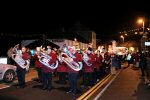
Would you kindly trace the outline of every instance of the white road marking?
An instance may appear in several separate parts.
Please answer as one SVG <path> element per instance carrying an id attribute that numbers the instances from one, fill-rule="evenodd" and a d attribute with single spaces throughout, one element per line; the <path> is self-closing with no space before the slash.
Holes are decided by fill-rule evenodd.
<path id="1" fill-rule="evenodd" d="M 101 97 L 104 92 L 111 84 L 116 78 L 118 76 L 122 69 L 114 76 L 114 77 L 105 87 L 93 100 L 97 100 Z"/>

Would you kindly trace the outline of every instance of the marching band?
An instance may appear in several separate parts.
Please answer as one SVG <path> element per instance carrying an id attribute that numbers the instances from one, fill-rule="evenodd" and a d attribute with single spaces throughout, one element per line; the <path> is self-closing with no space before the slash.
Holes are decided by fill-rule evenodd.
<path id="1" fill-rule="evenodd" d="M 80 51 L 79 53 L 74 46 L 68 46 L 64 45 L 60 50 L 55 49 L 57 48 L 52 48 L 51 46 L 47 46 L 47 48 L 38 47 L 34 50 L 36 50 L 35 56 L 34 54 L 33 58 L 35 62 L 35 68 L 37 69 L 38 79 L 41 84 L 42 82 L 42 89 L 45 90 L 51 91 L 52 87 L 52 83 L 53 73 L 56 72 L 58 73 L 59 77 L 59 82 L 66 84 L 68 77 L 68 80 L 70 84 L 70 88 L 68 92 L 66 93 L 69 93 L 76 94 L 78 89 L 77 82 L 78 84 L 78 77 L 81 70 L 83 73 L 83 85 L 86 87 L 91 87 L 100 79 L 102 74 L 105 70 L 105 66 L 109 66 L 110 58 L 108 52 L 104 52 L 104 57 L 99 50 L 95 50 L 97 51 L 95 53 L 94 50 L 91 45 L 90 43 L 88 47 L 85 51 L 81 50 Z M 19 86 L 20 88 L 24 88 L 25 86 L 25 74 L 28 69 L 29 66 L 26 65 L 28 65 L 30 60 L 29 60 L 31 56 L 28 54 L 25 47 L 22 47 L 21 54 L 19 51 L 18 45 L 17 45 L 11 50 L 14 51 L 10 54 L 8 55 L 16 62 L 17 68 L 17 73 Z"/>

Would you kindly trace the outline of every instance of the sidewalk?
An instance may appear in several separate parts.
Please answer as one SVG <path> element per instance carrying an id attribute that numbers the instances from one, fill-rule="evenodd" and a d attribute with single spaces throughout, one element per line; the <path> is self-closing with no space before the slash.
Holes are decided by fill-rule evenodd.
<path id="1" fill-rule="evenodd" d="M 34 69 L 30 69 L 29 73 L 26 74 L 26 82 L 32 81 L 34 78 L 37 78 L 37 71 Z M 17 78 L 15 81 L 11 83 L 7 83 L 1 82 L 0 85 L 0 89 L 6 88 L 12 86 L 10 85 L 14 85 L 18 83 L 18 82 Z"/>
<path id="2" fill-rule="evenodd" d="M 114 81 L 107 89 L 102 95 L 99 99 L 100 100 L 150 100 L 150 89 L 147 89 L 145 85 L 144 86 L 144 81 L 139 78 L 141 73 L 140 74 L 140 70 L 133 70 L 129 67 L 124 69 L 123 69 L 118 76 Z"/>

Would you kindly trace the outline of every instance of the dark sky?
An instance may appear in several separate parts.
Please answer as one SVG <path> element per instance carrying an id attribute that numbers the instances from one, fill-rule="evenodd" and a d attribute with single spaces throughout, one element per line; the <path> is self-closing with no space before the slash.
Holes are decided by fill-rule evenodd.
<path id="1" fill-rule="evenodd" d="M 150 9 L 148 3 L 148 2 L 143 1 L 137 2 L 139 1 L 133 1 L 127 2 L 121 1 L 119 2 L 113 2 L 115 3 L 107 2 L 106 3 L 100 2 L 82 2 L 84 3 L 79 2 L 75 2 L 62 4 L 61 2 L 53 4 L 54 3 L 49 3 L 46 5 L 34 4 L 30 4 L 29 6 L 25 4 L 24 6 L 22 5 L 17 6 L 10 5 L 13 7 L 7 6 L 10 8 L 5 7 L 1 10 L 0 19 L 0 32 L 9 33 L 30 34 L 40 33 L 44 33 L 55 30 L 59 27 L 63 26 L 69 28 L 73 26 L 75 22 L 81 22 L 82 25 L 96 32 L 98 36 L 114 34 L 119 32 L 121 30 L 130 28 L 132 29 L 135 25 L 136 27 L 136 21 L 138 17 L 142 17 L 143 16 L 149 19 L 150 13 Z M 142 2 L 144 3 L 139 3 Z"/>

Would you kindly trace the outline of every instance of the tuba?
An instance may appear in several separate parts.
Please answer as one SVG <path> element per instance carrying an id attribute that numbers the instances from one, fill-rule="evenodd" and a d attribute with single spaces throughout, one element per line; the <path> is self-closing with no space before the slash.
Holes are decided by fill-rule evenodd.
<path id="1" fill-rule="evenodd" d="M 52 58 L 51 59 L 51 55 L 50 57 L 46 52 L 40 52 L 40 57 L 39 61 L 44 65 L 48 67 L 48 68 L 55 69 L 58 67 L 58 60 L 54 63 L 50 65 L 49 62 Z"/>
<path id="2" fill-rule="evenodd" d="M 68 52 L 68 48 L 66 47 L 64 48 L 63 49 L 64 52 L 61 52 L 58 57 L 59 61 L 62 62 L 66 63 L 69 67 L 75 71 L 80 71 L 81 70 L 83 66 L 82 62 L 76 62 L 72 59 L 76 57 L 69 51 Z"/>
<path id="3" fill-rule="evenodd" d="M 22 54 L 21 50 L 18 50 L 19 44 L 18 44 L 14 46 L 14 49 L 13 47 L 11 51 L 13 52 L 9 52 L 9 53 L 8 57 L 9 55 L 21 68 L 26 69 L 27 72 L 29 69 L 30 64 L 30 60 L 25 60 L 22 58 Z"/>
<path id="4" fill-rule="evenodd" d="M 89 62 L 89 58 L 90 59 L 88 55 L 83 51 L 82 53 L 83 55 L 83 60 L 88 66 L 92 66 L 93 65 Z"/>

